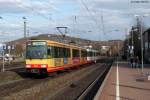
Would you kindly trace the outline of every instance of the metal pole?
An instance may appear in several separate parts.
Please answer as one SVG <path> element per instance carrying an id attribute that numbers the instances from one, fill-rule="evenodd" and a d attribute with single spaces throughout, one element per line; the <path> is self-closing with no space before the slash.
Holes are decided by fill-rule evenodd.
<path id="1" fill-rule="evenodd" d="M 128 48 L 129 44 L 130 39 L 129 41 L 128 31 L 126 29 L 126 34 L 127 38 L 126 36 L 127 40 L 127 46 Z M 128 59 L 130 55 L 129 54 L 129 49 L 126 50 L 128 50 L 127 53 L 127 59 Z"/>
<path id="2" fill-rule="evenodd" d="M 24 17 L 24 37 L 26 40 L 26 19 Z"/>
<path id="3" fill-rule="evenodd" d="M 131 34 L 132 42 L 132 47 L 133 45 L 133 30 L 131 30 Z"/>
<path id="4" fill-rule="evenodd" d="M 143 66 L 144 68 L 143 63 L 143 41 L 142 28 L 143 23 L 142 19 L 142 15 L 141 18 L 141 28 L 140 26 L 141 30 L 140 32 L 141 38 L 141 69 L 143 75 Z"/>
<path id="5" fill-rule="evenodd" d="M 4 58 L 5 60 L 4 54 L 5 54 L 3 49 L 3 65 L 2 72 L 6 71 L 5 70 L 4 67 L 5 69 L 5 63 Z"/>
<path id="6" fill-rule="evenodd" d="M 131 30 L 132 38 L 132 56 L 134 56 L 134 47 L 133 36 L 133 30 Z"/>
<path id="7" fill-rule="evenodd" d="M 2 72 L 4 72 L 5 63 L 4 58 L 5 54 L 3 49 L 2 53 L 3 57 L 3 65 Z M 0 16 L 0 19 L 2 19 L 4 18 Z"/>
<path id="8" fill-rule="evenodd" d="M 26 34 L 26 17 L 22 17 L 24 21 L 24 35 L 25 43 L 27 41 Z M 25 58 L 26 52 L 25 52 L 23 56 L 25 60 Z M 25 50 L 26 51 L 26 47 Z"/>
<path id="9" fill-rule="evenodd" d="M 10 65 L 10 60 L 11 56 L 10 58 L 11 53 L 10 55 L 11 50 L 11 46 L 9 46 L 8 50 L 9 48 L 9 63 Z"/>

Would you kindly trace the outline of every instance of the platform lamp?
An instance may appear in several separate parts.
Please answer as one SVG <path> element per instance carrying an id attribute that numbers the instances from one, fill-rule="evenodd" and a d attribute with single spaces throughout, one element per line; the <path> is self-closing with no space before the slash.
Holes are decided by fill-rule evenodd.
<path id="1" fill-rule="evenodd" d="M 26 40 L 26 25 L 27 21 L 26 23 L 27 18 L 26 17 L 22 17 L 22 18 L 24 22 L 24 37 Z"/>
<path id="2" fill-rule="evenodd" d="M 141 44 L 141 72 L 143 75 L 143 67 L 144 69 L 143 60 L 143 48 L 144 50 L 143 45 L 143 18 L 149 16 L 150 16 L 150 14 L 145 14 L 143 15 L 134 15 L 134 17 L 139 18 L 141 21 L 140 30 Z"/>

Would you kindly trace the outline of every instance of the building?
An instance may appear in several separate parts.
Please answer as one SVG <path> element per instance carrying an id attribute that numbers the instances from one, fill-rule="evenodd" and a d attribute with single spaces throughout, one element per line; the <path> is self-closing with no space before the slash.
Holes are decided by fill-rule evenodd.
<path id="1" fill-rule="evenodd" d="M 143 34 L 143 45 L 144 49 L 143 52 L 144 56 L 144 60 L 150 62 L 150 28 L 146 30 Z"/>

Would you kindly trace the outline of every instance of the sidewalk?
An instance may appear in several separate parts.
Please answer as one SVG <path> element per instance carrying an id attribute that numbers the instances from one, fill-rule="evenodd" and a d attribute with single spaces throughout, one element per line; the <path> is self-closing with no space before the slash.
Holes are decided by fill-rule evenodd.
<path id="1" fill-rule="evenodd" d="M 141 69 L 137 68 L 138 69 L 131 69 L 129 64 L 127 62 L 119 61 L 118 64 L 118 85 L 117 82 L 117 64 L 115 63 L 112 67 L 109 75 L 105 83 L 103 89 L 102 87 L 102 92 L 98 94 L 97 95 L 95 100 L 97 99 L 98 100 L 150 100 L 150 81 L 147 80 L 146 77 L 144 79 L 141 74 Z M 150 67 L 148 68 L 144 68 L 144 73 L 148 73 L 146 72 L 150 71 Z"/>

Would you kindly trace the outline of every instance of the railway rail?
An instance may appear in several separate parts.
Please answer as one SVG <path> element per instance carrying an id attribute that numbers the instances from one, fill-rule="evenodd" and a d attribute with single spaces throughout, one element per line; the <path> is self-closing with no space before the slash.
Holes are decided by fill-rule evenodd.
<path id="1" fill-rule="evenodd" d="M 93 100 L 94 97 L 99 89 L 99 88 L 102 84 L 105 78 L 111 67 L 112 63 L 107 64 L 105 65 L 106 67 L 104 71 L 103 69 L 103 72 L 99 74 L 97 78 L 85 89 L 83 93 L 81 93 L 81 95 L 76 99 L 79 100 Z"/>
<path id="2" fill-rule="evenodd" d="M 14 70 L 20 68 L 24 68 L 25 64 L 25 62 L 14 62 L 12 63 L 8 64 L 10 63 L 5 63 L 5 65 L 4 68 L 5 66 L 5 71 Z M 0 70 L 2 70 L 2 66 L 3 66 L 1 63 L 0 65 Z"/>
<path id="3" fill-rule="evenodd" d="M 103 82 L 103 79 L 104 81 L 106 75 L 110 68 L 113 61 L 112 60 L 108 60 L 106 63 L 101 66 L 97 65 L 93 66 L 95 67 L 95 70 L 94 70 L 90 73 L 83 77 L 77 80 L 75 80 L 68 86 L 67 86 L 59 91 L 58 93 L 53 96 L 47 97 L 49 98 L 45 98 L 43 99 L 57 100 L 61 100 L 59 99 L 64 100 L 93 100 L 94 97 L 99 88 Z"/>

